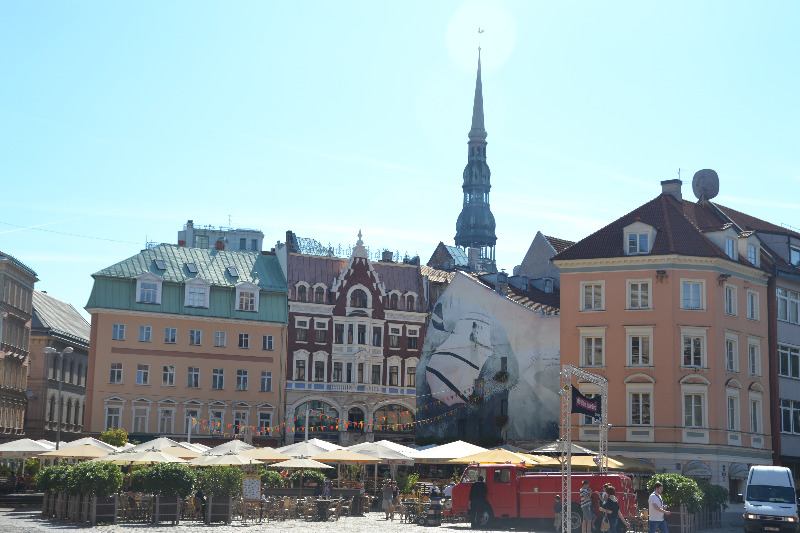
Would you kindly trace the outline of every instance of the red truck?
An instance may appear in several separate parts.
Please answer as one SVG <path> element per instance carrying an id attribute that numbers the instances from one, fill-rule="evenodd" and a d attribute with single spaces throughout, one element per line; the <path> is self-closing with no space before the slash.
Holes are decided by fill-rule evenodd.
<path id="1" fill-rule="evenodd" d="M 561 473 L 528 473 L 525 466 L 517 464 L 472 464 L 466 467 L 459 484 L 455 485 L 452 492 L 452 514 L 464 516 L 469 515 L 469 496 L 472 485 L 480 475 L 484 478 L 487 488 L 487 503 L 478 514 L 474 527 L 482 527 L 492 520 L 526 520 L 549 519 L 551 524 L 554 517 L 553 505 L 555 501 L 555 496 L 561 494 Z M 571 527 L 573 533 L 580 533 L 582 521 L 579 492 L 583 479 L 589 479 L 591 491 L 602 491 L 603 484 L 610 483 L 614 486 L 623 516 L 632 517 L 635 512 L 635 496 L 630 478 L 620 474 L 608 474 L 574 473 L 571 478 Z M 623 527 L 619 520 L 619 528 Z"/>

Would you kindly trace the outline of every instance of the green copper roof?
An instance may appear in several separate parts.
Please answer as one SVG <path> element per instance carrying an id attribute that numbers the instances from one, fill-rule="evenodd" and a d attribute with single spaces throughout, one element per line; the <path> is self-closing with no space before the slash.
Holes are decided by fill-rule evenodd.
<path id="1" fill-rule="evenodd" d="M 92 277 L 104 277 L 132 279 L 149 272 L 161 278 L 165 282 L 183 283 L 198 276 L 213 285 L 232 287 L 243 282 L 250 282 L 267 291 L 287 292 L 286 282 L 276 256 L 253 252 L 238 252 L 203 249 L 166 244 L 161 244 L 97 272 Z M 229 271 L 229 267 L 235 267 L 238 277 L 233 277 Z M 158 268 L 156 259 L 163 261 L 164 269 Z M 193 264 L 196 268 L 196 273 L 191 272 L 188 264 Z"/>

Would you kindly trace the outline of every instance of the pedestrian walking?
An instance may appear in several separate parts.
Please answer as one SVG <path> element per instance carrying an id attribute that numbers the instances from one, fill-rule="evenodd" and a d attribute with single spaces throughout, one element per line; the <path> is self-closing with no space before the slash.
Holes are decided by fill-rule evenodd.
<path id="1" fill-rule="evenodd" d="M 580 497 L 580 501 L 583 518 L 582 525 L 582 533 L 591 533 L 593 521 L 595 517 L 592 511 L 592 494 L 589 480 L 583 480 L 581 488 L 579 492 Z"/>
<path id="2" fill-rule="evenodd" d="M 668 527 L 666 517 L 670 513 L 664 505 L 661 495 L 663 491 L 663 486 L 660 482 L 656 482 L 653 487 L 653 491 L 649 497 L 648 513 L 649 533 L 654 533 L 662 528 L 662 533 L 668 533 Z"/>
<path id="3" fill-rule="evenodd" d="M 389 520 L 391 515 L 393 511 L 392 498 L 393 500 L 393 492 L 392 483 L 390 479 L 384 486 L 382 492 L 382 508 L 385 513 L 385 519 Z"/>

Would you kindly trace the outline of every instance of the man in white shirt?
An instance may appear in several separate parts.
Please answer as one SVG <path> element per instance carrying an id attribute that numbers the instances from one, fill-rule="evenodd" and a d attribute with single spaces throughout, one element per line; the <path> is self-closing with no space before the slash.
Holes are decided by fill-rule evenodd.
<path id="1" fill-rule="evenodd" d="M 649 508 L 648 513 L 649 529 L 649 533 L 656 533 L 660 528 L 663 533 L 669 533 L 665 515 L 670 515 L 670 511 L 665 509 L 661 495 L 663 491 L 663 487 L 660 482 L 656 482 L 653 487 L 653 492 L 649 497 Z"/>
<path id="2" fill-rule="evenodd" d="M 444 489 L 443 493 L 445 498 L 452 498 L 452 490 L 453 492 L 454 483 L 450 482 Z"/>

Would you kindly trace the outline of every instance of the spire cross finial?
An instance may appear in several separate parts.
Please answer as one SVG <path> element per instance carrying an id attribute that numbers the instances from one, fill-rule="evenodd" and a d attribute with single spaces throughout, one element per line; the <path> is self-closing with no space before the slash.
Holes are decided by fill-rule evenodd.
<path id="1" fill-rule="evenodd" d="M 486 31 L 480 28 L 478 28 L 479 40 L 479 44 L 478 51 L 480 52 L 482 48 L 481 47 L 480 42 L 481 44 L 480 38 L 481 34 L 482 34 Z"/>

